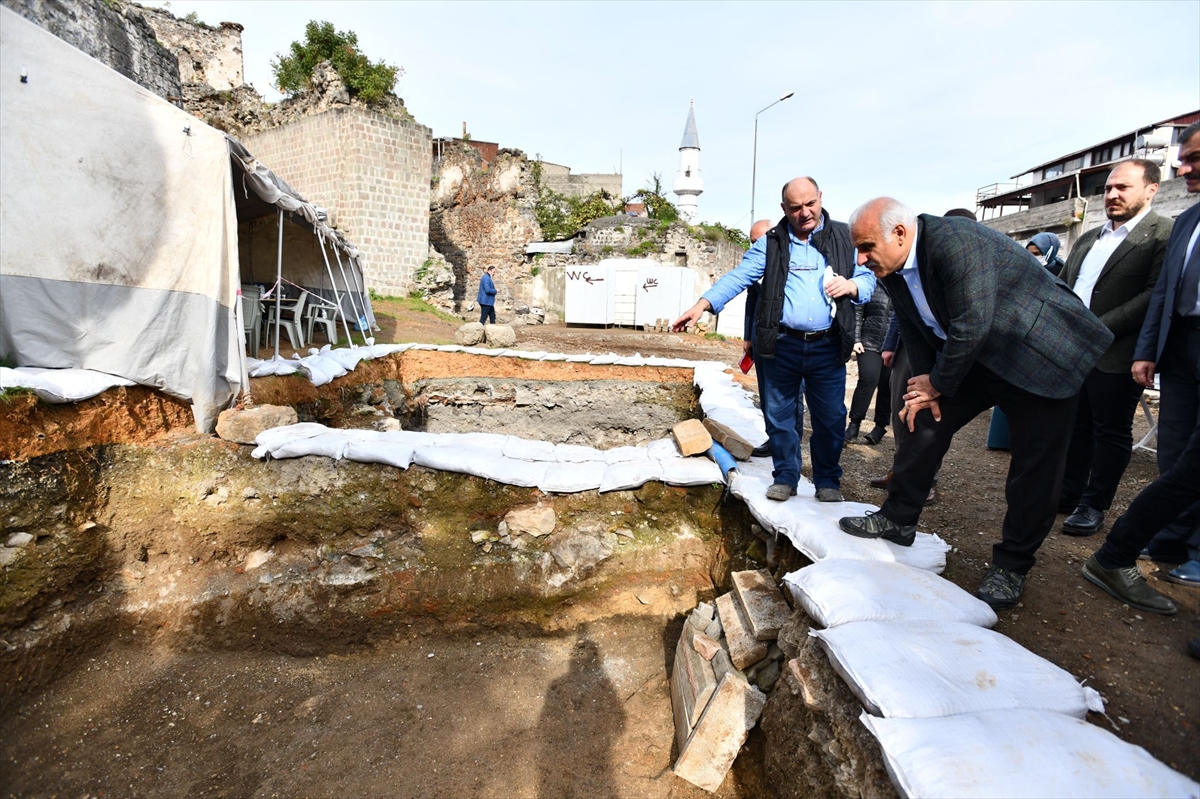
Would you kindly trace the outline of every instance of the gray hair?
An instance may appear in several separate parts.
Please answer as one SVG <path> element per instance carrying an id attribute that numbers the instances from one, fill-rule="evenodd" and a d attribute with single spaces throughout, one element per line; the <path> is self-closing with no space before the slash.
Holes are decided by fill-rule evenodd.
<path id="1" fill-rule="evenodd" d="M 890 242 L 892 238 L 892 231 L 899 224 L 911 229 L 916 229 L 917 215 L 912 209 L 897 200 L 887 197 L 880 197 L 869 201 L 860 206 L 850 215 L 849 226 L 855 226 L 863 215 L 869 210 L 879 209 L 879 226 L 880 232 L 885 242 Z"/>

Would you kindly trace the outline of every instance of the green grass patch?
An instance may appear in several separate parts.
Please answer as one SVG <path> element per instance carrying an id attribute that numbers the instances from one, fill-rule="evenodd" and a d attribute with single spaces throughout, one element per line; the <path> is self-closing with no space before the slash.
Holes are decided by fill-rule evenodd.
<path id="1" fill-rule="evenodd" d="M 725 341 L 728 339 L 724 335 L 714 331 L 709 331 L 711 332 L 706 333 L 704 337 L 706 340 L 715 341 Z"/>
<path id="2" fill-rule="evenodd" d="M 422 297 L 411 295 L 405 298 L 383 298 L 395 308 L 409 312 L 430 314 L 446 322 L 461 324 L 461 319 L 433 305 Z"/>

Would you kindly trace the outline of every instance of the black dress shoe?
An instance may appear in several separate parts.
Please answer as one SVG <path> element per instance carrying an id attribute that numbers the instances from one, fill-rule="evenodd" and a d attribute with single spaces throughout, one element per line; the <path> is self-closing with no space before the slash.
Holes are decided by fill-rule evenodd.
<path id="1" fill-rule="evenodd" d="M 1075 509 L 1073 513 L 1064 520 L 1062 526 L 1063 532 L 1069 535 L 1081 537 L 1095 534 L 1102 528 L 1105 516 L 1104 512 L 1081 504 Z"/>
<path id="2" fill-rule="evenodd" d="M 767 457 L 771 455 L 769 441 L 759 446 L 754 448 L 751 453 L 753 457 Z"/>
<path id="3" fill-rule="evenodd" d="M 864 441 L 869 444 L 874 445 L 878 445 L 886 433 L 886 426 L 876 425 L 872 430 L 872 431 L 864 436 Z"/>
<path id="4" fill-rule="evenodd" d="M 844 437 L 846 442 L 850 442 L 857 438 L 860 432 L 860 423 L 851 421 L 847 426 Z"/>

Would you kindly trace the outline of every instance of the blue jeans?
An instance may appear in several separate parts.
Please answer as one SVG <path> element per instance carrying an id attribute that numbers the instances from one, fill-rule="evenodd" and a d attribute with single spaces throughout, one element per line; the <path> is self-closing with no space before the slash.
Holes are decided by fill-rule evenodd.
<path id="1" fill-rule="evenodd" d="M 776 483 L 796 486 L 800 478 L 803 428 L 803 404 L 800 397 L 802 390 L 811 413 L 812 438 L 810 442 L 813 482 L 816 488 L 839 488 L 842 471 L 840 457 L 843 448 L 846 422 L 845 392 L 846 386 L 846 370 L 840 354 L 840 340 L 836 335 L 812 342 L 788 335 L 780 335 L 776 342 L 776 355 L 774 359 L 763 358 L 755 364 L 761 372 L 766 393 L 765 416 L 774 467 L 773 476 Z"/>

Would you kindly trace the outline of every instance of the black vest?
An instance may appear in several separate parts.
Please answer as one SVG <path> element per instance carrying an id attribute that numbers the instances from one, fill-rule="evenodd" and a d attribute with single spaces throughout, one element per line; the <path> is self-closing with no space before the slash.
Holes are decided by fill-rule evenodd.
<path id="1" fill-rule="evenodd" d="M 790 248 L 788 223 L 786 217 L 767 233 L 766 263 L 757 305 L 754 353 L 756 358 L 774 358 L 776 340 L 780 326 L 784 302 L 784 289 L 789 271 Z M 848 279 L 854 275 L 854 251 L 847 224 L 830 220 L 828 213 L 822 208 L 823 228 L 810 237 L 811 245 L 823 255 L 836 274 Z M 855 311 L 852 298 L 847 296 L 835 300 L 837 311 L 833 324 L 839 328 L 842 362 L 848 361 L 853 350 Z"/>

